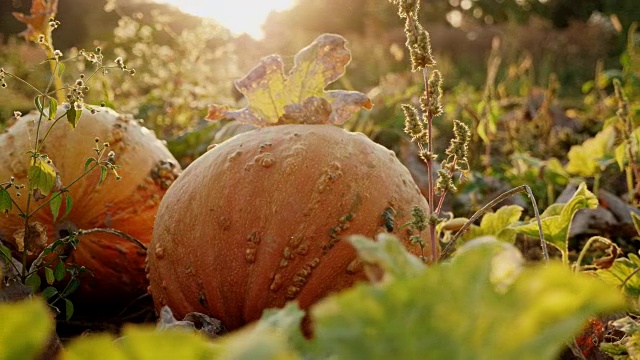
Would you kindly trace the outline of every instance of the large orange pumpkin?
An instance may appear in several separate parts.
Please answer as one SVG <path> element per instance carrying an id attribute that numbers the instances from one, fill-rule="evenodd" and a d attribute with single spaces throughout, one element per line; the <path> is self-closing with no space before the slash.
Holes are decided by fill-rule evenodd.
<path id="1" fill-rule="evenodd" d="M 420 246 L 409 243 L 407 229 L 400 226 L 410 219 L 413 205 L 427 210 L 427 204 L 407 170 L 391 151 L 375 143 L 362 134 L 351 133 L 333 125 L 280 125 L 257 129 L 231 138 L 206 153 L 190 165 L 167 192 L 160 205 L 148 254 L 148 274 L 151 292 L 157 309 L 167 304 L 179 318 L 190 312 L 202 312 L 220 319 L 227 328 L 234 329 L 259 318 L 264 309 L 283 306 L 287 301 L 297 300 L 302 308 L 306 308 L 322 297 L 365 278 L 357 254 L 345 237 L 351 234 L 363 234 L 372 237 L 381 231 L 392 231 L 400 236 L 408 249 L 418 254 Z M 389 215 L 394 211 L 395 225 L 389 221 Z"/>
<path id="2" fill-rule="evenodd" d="M 68 184 L 82 174 L 86 159 L 96 155 L 94 149 L 96 136 L 101 142 L 108 142 L 115 153 L 115 162 L 119 167 L 120 182 L 110 175 L 99 185 L 100 173 L 97 169 L 69 188 L 73 203 L 72 209 L 67 217 L 54 221 L 49 207 L 44 207 L 33 216 L 31 220 L 46 226 L 48 243 L 79 229 L 106 228 L 116 229 L 134 237 L 146 244 L 150 243 L 154 218 L 161 198 L 180 170 L 172 155 L 155 135 L 130 117 L 102 107 L 96 115 L 84 110 L 75 130 L 65 123 L 57 124 L 45 142 L 41 152 L 47 154 L 59 172 L 63 186 Z M 129 302 L 145 292 L 146 282 L 144 271 L 145 251 L 128 240 L 107 233 L 94 233 L 81 236 L 78 247 L 72 251 L 68 261 L 85 267 L 93 273 L 93 277 L 83 276 L 76 298 L 82 303 L 121 305 Z M 5 181 L 14 175 L 16 184 L 27 184 L 27 171 L 31 163 L 27 151 L 33 147 L 38 113 L 32 113 L 21 118 L 0 136 L 0 180 Z M 25 226 L 15 207 L 8 215 L 0 214 L 0 237 L 3 243 L 15 246 L 14 234 Z M 15 199 L 24 210 L 27 196 L 23 195 Z M 44 120 L 40 135 L 44 134 L 53 122 Z M 32 201 L 31 210 L 44 200 Z M 64 213 L 64 205 L 59 214 Z"/>

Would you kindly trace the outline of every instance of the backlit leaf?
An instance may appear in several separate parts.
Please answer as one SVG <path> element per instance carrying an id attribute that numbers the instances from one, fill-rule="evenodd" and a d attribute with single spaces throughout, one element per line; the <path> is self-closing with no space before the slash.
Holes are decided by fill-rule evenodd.
<path id="1" fill-rule="evenodd" d="M 39 298 L 10 303 L 0 303 L 0 317 L 1 321 L 0 330 L 0 359 L 12 360 L 35 359 L 44 347 L 54 328 L 54 322 L 46 304 Z"/>
<path id="2" fill-rule="evenodd" d="M 12 204 L 11 197 L 8 191 L 2 187 L 0 187 L 0 212 L 7 213 L 12 209 Z"/>
<path id="3" fill-rule="evenodd" d="M 634 212 L 631 212 L 631 215 L 632 221 L 637 233 L 640 235 L 640 215 Z"/>
<path id="4" fill-rule="evenodd" d="M 571 199 L 565 204 L 555 204 L 546 209 L 541 216 L 542 227 L 544 235 L 545 241 L 556 247 L 562 252 L 564 261 L 568 261 L 568 241 L 569 231 L 573 219 L 578 210 L 587 208 L 592 209 L 598 207 L 598 199 L 592 192 L 588 190 L 585 183 L 581 183 Z M 533 219 L 528 223 L 520 226 L 514 227 L 515 231 L 534 237 L 538 237 L 539 233 L 537 221 Z"/>
<path id="5" fill-rule="evenodd" d="M 232 111 L 223 106 L 212 105 L 207 118 L 213 120 L 225 118 L 234 119 L 240 122 L 264 126 L 278 123 L 341 124 L 362 107 L 371 108 L 371 100 L 365 95 L 358 92 L 338 90 L 325 91 L 324 88 L 342 76 L 351 57 L 344 38 L 334 34 L 322 34 L 314 42 L 300 51 L 294 58 L 294 65 L 287 77 L 284 72 L 284 63 L 279 55 L 271 55 L 266 57 L 243 78 L 235 82 L 236 87 L 247 99 L 250 105 L 240 110 Z"/>
<path id="6" fill-rule="evenodd" d="M 517 205 L 502 206 L 494 213 L 488 213 L 484 215 L 479 226 L 475 225 L 471 225 L 470 229 L 465 233 L 461 239 L 462 241 L 466 241 L 483 236 L 491 235 L 502 241 L 514 243 L 516 238 L 516 231 L 512 228 L 510 226 L 518 221 L 522 213 L 523 208 Z"/>
<path id="7" fill-rule="evenodd" d="M 56 177 L 56 171 L 51 165 L 39 158 L 38 158 L 28 171 L 29 185 L 29 190 L 38 190 L 45 196 L 49 194 L 55 183 Z"/>
<path id="8" fill-rule="evenodd" d="M 51 120 L 56 116 L 58 103 L 57 102 L 55 98 L 51 97 L 49 100 L 48 119 Z"/>
<path id="9" fill-rule="evenodd" d="M 76 110 L 72 104 L 68 110 L 67 110 L 66 114 L 68 123 L 75 129 L 80 118 L 82 111 L 83 110 Z"/>
<path id="10" fill-rule="evenodd" d="M 62 196 L 60 192 L 56 192 L 54 193 L 53 193 L 49 203 L 54 222 L 57 220 L 59 212 L 62 202 Z"/>
<path id="11" fill-rule="evenodd" d="M 607 157 L 611 156 L 612 147 L 615 137 L 615 129 L 610 126 L 605 128 L 592 138 L 586 140 L 583 144 L 572 146 L 567 156 L 569 160 L 566 166 L 566 170 L 570 173 L 581 176 L 588 177 L 593 176 L 600 172 L 603 164 L 605 164 Z"/>
<path id="12" fill-rule="evenodd" d="M 73 205 L 73 201 L 71 195 L 67 194 L 64 194 L 65 200 L 65 211 L 62 217 L 62 218 L 66 218 L 68 216 L 72 209 Z"/>
<path id="13" fill-rule="evenodd" d="M 625 302 L 623 297 L 612 288 L 589 276 L 573 273 L 565 266 L 556 262 L 523 268 L 506 290 L 496 285 L 492 278 L 495 266 L 494 257 L 502 253 L 499 249 L 511 245 L 493 240 L 462 252 L 454 262 L 431 266 L 416 277 L 399 279 L 381 286 L 362 284 L 334 296 L 326 298 L 310 310 L 314 327 L 313 350 L 317 358 L 354 359 L 471 359 L 480 357 L 486 359 L 555 359 L 567 342 L 578 333 L 589 316 L 602 312 L 623 309 Z"/>
<path id="14" fill-rule="evenodd" d="M 116 360 L 125 359 L 150 360 L 165 359 L 182 359 L 186 360 L 207 359 L 215 359 L 215 351 L 213 346 L 203 337 L 198 334 L 175 330 L 158 332 L 150 327 L 128 326 L 123 330 L 122 337 L 115 341 L 111 336 L 102 334 L 79 337 L 71 341 L 65 348 L 62 358 L 63 360 L 106 359 L 112 359 Z"/>
<path id="15" fill-rule="evenodd" d="M 45 270 L 45 279 L 47 283 L 48 284 L 50 285 L 54 283 L 55 279 L 53 269 L 46 267 Z"/>

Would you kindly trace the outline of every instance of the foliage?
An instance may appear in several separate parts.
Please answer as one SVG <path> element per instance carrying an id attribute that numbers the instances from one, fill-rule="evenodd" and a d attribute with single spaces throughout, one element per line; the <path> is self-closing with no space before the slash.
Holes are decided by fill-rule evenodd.
<path id="1" fill-rule="evenodd" d="M 562 254 L 563 263 L 568 264 L 569 240 L 569 231 L 573 218 L 578 210 L 586 208 L 596 208 L 598 205 L 598 201 L 594 194 L 588 190 L 585 183 L 581 183 L 576 191 L 568 202 L 564 204 L 554 204 L 548 207 L 541 215 L 543 233 L 545 237 L 545 241 L 559 249 Z M 538 236 L 538 225 L 535 221 L 531 221 L 530 223 L 516 227 L 516 231 L 532 236 Z"/>
<path id="2" fill-rule="evenodd" d="M 176 357 L 186 359 L 209 358 L 242 359 L 319 359 L 329 357 L 339 359 L 380 359 L 388 357 L 438 359 L 444 358 L 465 359 L 482 354 L 488 358 L 520 358 L 527 359 L 554 358 L 567 340 L 579 330 L 589 315 L 620 309 L 625 305 L 622 297 L 600 281 L 581 274 L 574 274 L 562 264 L 556 263 L 525 268 L 517 250 L 511 245 L 489 238 L 478 239 L 465 245 L 451 262 L 435 265 L 427 269 L 420 260 L 406 253 L 401 244 L 393 237 L 387 235 L 374 242 L 353 238 L 354 244 L 365 255 L 367 266 L 376 265 L 390 273 L 383 282 L 364 284 L 325 299 L 311 310 L 314 336 L 311 340 L 304 340 L 299 327 L 303 314 L 293 302 L 279 310 L 267 310 L 258 323 L 209 343 L 201 335 L 175 330 L 159 332 L 148 328 L 128 326 L 119 340 L 107 335 L 92 335 L 73 340 L 64 352 L 62 359 L 84 358 L 89 354 L 116 359 L 145 359 Z M 35 330 L 46 328 L 41 322 L 34 325 L 23 324 Z M 27 319 L 34 309 L 24 309 Z M 36 312 L 42 320 L 49 318 Z M 11 334 L 23 333 L 19 329 Z"/>
<path id="3" fill-rule="evenodd" d="M 0 180 L 0 212 L 7 213 L 15 209 L 24 220 L 24 229 L 13 234 L 17 255 L 15 259 L 11 250 L 0 241 L 0 266 L 3 270 L 0 285 L 6 282 L 13 282 L 30 287 L 32 293 L 37 293 L 50 302 L 51 307 L 60 312 L 56 305 L 59 300 L 63 302 L 67 320 L 74 312 L 74 305 L 67 297 L 79 287 L 77 276 L 86 270 L 74 264 L 66 264 L 65 260 L 68 256 L 68 249 L 77 246 L 77 232 L 47 244 L 46 226 L 32 220 L 35 213 L 47 207 L 53 219 L 64 218 L 71 211 L 73 200 L 67 190 L 83 177 L 95 170 L 101 170 L 100 184 L 110 170 L 119 179 L 114 161 L 115 153 L 108 150 L 109 144 L 96 142 L 94 150 L 96 156 L 87 159 L 83 174 L 65 186 L 61 184 L 60 175 L 54 163 L 42 150 L 52 127 L 61 126 L 60 121 L 64 118 L 71 127 L 75 128 L 83 110 L 97 112 L 96 108 L 84 104 L 84 97 L 88 90 L 86 83 L 97 74 L 116 68 L 133 76 L 134 71 L 126 66 L 121 58 L 116 58 L 113 65 L 103 65 L 103 56 L 99 47 L 93 52 L 80 51 L 78 56 L 82 61 L 87 60 L 95 66 L 90 76 L 80 75 L 72 85 L 61 85 L 67 62 L 78 59 L 64 59 L 62 52 L 54 48 L 52 33 L 60 24 L 55 18 L 58 3 L 54 1 L 33 0 L 30 14 L 14 13 L 17 19 L 28 26 L 23 36 L 41 47 L 47 56 L 45 63 L 49 64 L 49 80 L 44 89 L 40 90 L 28 82 L 0 67 L 0 84 L 5 88 L 9 79 L 25 85 L 36 93 L 34 103 L 38 113 L 33 148 L 21 150 L 27 153 L 30 165 L 27 175 L 28 184 L 17 184 L 14 177 Z M 22 208 L 16 200 L 26 187 L 27 202 Z M 65 279 L 69 281 L 60 290 L 52 285 Z M 52 122 L 48 131 L 41 130 L 46 122 Z M 41 290 L 42 273 L 47 286 Z M 22 114 L 17 110 L 14 114 L 18 121 Z M 64 214 L 59 214 L 64 200 Z M 30 256 L 37 256 L 29 265 Z M 35 200 L 45 200 L 36 205 Z M 1 294 L 4 286 L 0 286 Z"/>
<path id="4" fill-rule="evenodd" d="M 367 96 L 359 92 L 338 90 L 325 91 L 324 88 L 342 76 L 351 58 L 349 50 L 345 47 L 346 41 L 342 36 L 331 34 L 322 34 L 311 44 L 298 52 L 294 60 L 294 66 L 287 77 L 283 72 L 284 65 L 280 56 L 274 55 L 263 58 L 260 63 L 243 78 L 235 82 L 236 87 L 247 99 L 249 104 L 246 108 L 236 111 L 230 111 L 224 106 L 212 105 L 207 118 L 214 121 L 223 118 L 233 119 L 243 123 L 264 126 L 282 123 L 312 124 L 323 123 L 342 124 L 356 111 L 362 107 L 369 108 L 373 105 Z"/>
<path id="5" fill-rule="evenodd" d="M 138 69 L 139 75 L 133 78 L 117 74 L 100 84 L 109 104 L 115 104 L 123 111 L 129 112 L 146 121 L 146 126 L 152 129 L 162 138 L 172 138 L 193 128 L 196 123 L 206 115 L 208 104 L 212 98 L 231 102 L 231 88 L 225 85 L 227 79 L 236 75 L 238 70 L 234 60 L 236 57 L 229 32 L 217 24 L 199 19 L 184 28 L 176 15 L 154 11 L 144 15 L 136 14 L 125 14 L 121 7 L 127 6 L 126 2 L 111 1 L 108 10 L 119 14 L 118 26 L 113 30 L 114 53 L 126 60 L 129 65 Z"/>
<path id="6" fill-rule="evenodd" d="M 54 328 L 54 321 L 45 303 L 41 300 L 36 298 L 32 300 L 26 300 L 15 303 L 0 303 L 0 317 L 2 320 L 2 326 L 0 326 L 0 359 L 10 360 L 29 359 L 36 359 L 53 332 Z"/>

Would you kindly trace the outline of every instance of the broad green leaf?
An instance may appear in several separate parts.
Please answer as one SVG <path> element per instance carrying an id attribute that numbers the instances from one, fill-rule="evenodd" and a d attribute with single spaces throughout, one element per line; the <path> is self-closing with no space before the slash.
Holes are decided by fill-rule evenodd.
<path id="1" fill-rule="evenodd" d="M 576 145 L 572 146 L 567 156 L 569 160 L 566 166 L 567 172 L 584 177 L 591 177 L 601 172 L 603 162 L 609 157 L 615 138 L 615 132 L 614 128 L 610 126 L 605 128 L 592 138 L 588 139 L 580 145 Z"/>
<path id="2" fill-rule="evenodd" d="M 65 200 L 65 211 L 62 217 L 62 218 L 66 218 L 68 216 L 72 209 L 73 205 L 73 201 L 71 196 L 69 193 L 65 193 L 67 194 L 64 194 Z"/>
<path id="3" fill-rule="evenodd" d="M 0 254 L 2 257 L 1 261 L 10 261 L 12 258 L 11 252 L 9 248 L 5 246 L 0 243 Z"/>
<path id="4" fill-rule="evenodd" d="M 510 226 L 518 221 L 522 213 L 523 208 L 517 205 L 502 206 L 494 213 L 488 213 L 484 215 L 481 221 L 480 226 L 472 225 L 469 230 L 462 236 L 461 241 L 466 241 L 483 236 L 491 235 L 502 241 L 510 243 L 514 243 L 517 235 L 516 231 Z"/>
<path id="5" fill-rule="evenodd" d="M 41 159 L 38 158 L 28 171 L 29 185 L 29 190 L 38 190 L 45 196 L 49 194 L 53 187 L 55 183 L 56 177 L 56 172 L 54 168 L 49 164 Z"/>
<path id="6" fill-rule="evenodd" d="M 54 296 L 58 293 L 58 291 L 55 287 L 51 286 L 49 286 L 43 290 L 41 294 L 42 297 L 46 300 L 47 300 Z"/>
<path id="7" fill-rule="evenodd" d="M 48 119 L 51 120 L 56 116 L 58 104 L 55 98 L 51 97 L 50 96 L 49 100 Z"/>
<path id="8" fill-rule="evenodd" d="M 60 192 L 57 192 L 53 193 L 49 203 L 50 208 L 53 218 L 54 223 L 57 220 L 60 208 L 62 204 L 62 195 Z"/>
<path id="9" fill-rule="evenodd" d="M 310 310 L 314 327 L 313 351 L 316 358 L 355 359 L 547 359 L 556 358 L 567 342 L 580 331 L 588 317 L 599 313 L 621 309 L 625 306 L 625 299 L 612 288 L 589 276 L 572 273 L 565 265 L 555 262 L 525 268 L 506 289 L 497 286 L 491 279 L 496 264 L 493 260 L 502 251 L 496 251 L 495 242 L 503 247 L 511 245 L 493 240 L 493 245 L 489 243 L 463 251 L 453 263 L 430 266 L 417 277 L 400 279 L 381 286 L 362 284 L 323 300 Z"/>
<path id="10" fill-rule="evenodd" d="M 63 261 L 58 261 L 56 265 L 53 270 L 53 274 L 56 281 L 60 281 L 64 279 L 66 272 L 65 265 Z"/>
<path id="11" fill-rule="evenodd" d="M 61 77 L 65 70 L 65 64 L 61 62 L 59 62 L 57 63 L 58 69 L 57 73 L 59 78 Z"/>
<path id="12" fill-rule="evenodd" d="M 282 360 L 303 358 L 297 355 L 295 350 L 303 350 L 307 344 L 300 330 L 300 326 L 304 313 L 295 302 L 290 302 L 281 309 L 269 309 L 264 312 L 260 320 L 254 325 L 224 337 L 216 344 L 216 351 L 219 359 L 284 359 Z"/>
<path id="13" fill-rule="evenodd" d="M 358 252 L 359 256 L 365 263 L 376 265 L 385 271 L 385 277 L 397 278 L 412 277 L 422 272 L 425 266 L 419 259 L 406 251 L 396 237 L 390 234 L 384 233 L 376 235 L 376 242 L 364 236 L 358 235 L 350 236 L 349 240 Z"/>
<path id="14" fill-rule="evenodd" d="M 12 204 L 11 197 L 8 191 L 2 187 L 0 187 L 0 212 L 8 213 L 12 208 Z"/>
<path id="15" fill-rule="evenodd" d="M 81 116 L 82 110 L 76 110 L 72 104 L 68 111 L 66 113 L 68 123 L 75 129 L 79 120 Z"/>
<path id="16" fill-rule="evenodd" d="M 27 277 L 25 281 L 25 285 L 29 286 L 32 288 L 33 292 L 37 292 L 39 289 L 41 285 L 41 279 L 40 277 L 37 273 L 33 273 Z"/>
<path id="17" fill-rule="evenodd" d="M 596 196 L 588 190 L 585 183 L 581 183 L 571 199 L 565 204 L 555 204 L 549 207 L 541 216 L 542 227 L 544 235 L 545 241 L 558 248 L 562 253 L 564 262 L 568 261 L 568 239 L 569 231 L 573 218 L 578 210 L 586 208 L 598 208 L 598 200 Z M 539 234 L 538 225 L 536 219 L 532 219 L 529 223 L 519 226 L 513 227 L 516 231 L 527 235 L 537 237 Z"/>
<path id="18" fill-rule="evenodd" d="M 118 359 L 143 360 L 174 359 L 188 360 L 213 359 L 215 354 L 214 347 L 202 336 L 196 333 L 190 333 L 183 331 L 168 331 L 158 332 L 149 327 L 135 326 L 126 326 L 121 337 L 116 342 L 109 336 L 103 334 L 86 336 L 72 340 L 63 353 L 62 359 L 66 360 L 83 359 Z"/>
<path id="19" fill-rule="evenodd" d="M 94 158 L 87 158 L 86 162 L 85 160 L 84 170 L 83 170 L 86 174 L 87 170 L 92 163 L 95 162 L 97 163 L 97 160 Z"/>
<path id="20" fill-rule="evenodd" d="M 61 296 L 63 297 L 67 297 L 68 296 L 77 290 L 80 284 L 78 279 L 74 277 L 74 278 L 71 279 L 69 283 L 64 290 Z"/>
<path id="21" fill-rule="evenodd" d="M 106 178 L 108 169 L 107 168 L 105 165 L 100 165 L 100 171 L 101 171 L 100 175 L 99 184 L 102 184 L 105 179 Z"/>
<path id="22" fill-rule="evenodd" d="M 640 268 L 640 258 L 635 254 L 631 253 L 626 256 L 628 257 L 619 258 L 614 261 L 612 266 L 607 269 L 599 269 L 596 273 L 599 278 L 612 285 L 612 286 L 619 287 L 624 283 L 624 292 L 630 297 L 636 299 L 640 298 L 640 272 L 638 272 L 638 268 Z"/>
<path id="23" fill-rule="evenodd" d="M 54 328 L 54 322 L 46 304 L 39 298 L 38 298 L 11 303 L 0 303 L 0 359 L 11 360 L 36 359 L 39 353 L 42 351 Z"/>
<path id="24" fill-rule="evenodd" d="M 55 279 L 53 269 L 46 267 L 45 270 L 45 279 L 47 283 L 47 284 L 51 285 L 54 283 Z"/>
<path id="25" fill-rule="evenodd" d="M 249 105 L 241 110 L 231 111 L 224 107 L 215 105 L 211 106 L 207 119 L 213 120 L 227 118 L 261 126 L 279 123 L 322 123 L 341 124 L 362 107 L 371 108 L 371 102 L 367 96 L 358 92 L 337 90 L 325 91 L 324 88 L 342 76 L 351 57 L 344 38 L 334 34 L 322 34 L 314 42 L 300 51 L 294 58 L 294 65 L 288 75 L 284 75 L 284 63 L 279 55 L 271 55 L 266 57 L 243 78 L 235 82 L 236 88 L 247 98 Z"/>
<path id="26" fill-rule="evenodd" d="M 67 321 L 73 316 L 74 312 L 74 306 L 72 301 L 68 299 L 64 299 L 65 305 L 65 318 Z"/>
<path id="27" fill-rule="evenodd" d="M 626 153 L 628 142 L 625 140 L 615 148 L 615 159 L 621 171 L 623 170 L 625 165 Z"/>
<path id="28" fill-rule="evenodd" d="M 631 215 L 632 221 L 637 233 L 640 235 L 640 215 L 634 212 L 631 212 Z"/>
<path id="29" fill-rule="evenodd" d="M 43 105 L 41 102 L 40 96 L 36 96 L 34 100 L 36 108 L 39 112 L 40 114 L 44 114 L 44 110 Z"/>

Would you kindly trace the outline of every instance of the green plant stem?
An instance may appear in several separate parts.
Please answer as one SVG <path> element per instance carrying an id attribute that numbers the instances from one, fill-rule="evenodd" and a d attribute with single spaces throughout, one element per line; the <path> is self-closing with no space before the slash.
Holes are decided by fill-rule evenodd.
<path id="1" fill-rule="evenodd" d="M 42 144 L 44 143 L 46 139 L 49 135 L 55 125 L 56 125 L 58 121 L 66 115 L 66 113 L 62 115 L 55 119 L 51 125 L 47 130 L 41 141 L 38 143 Z M 39 152 L 40 148 L 41 145 L 37 148 L 36 152 Z"/>

